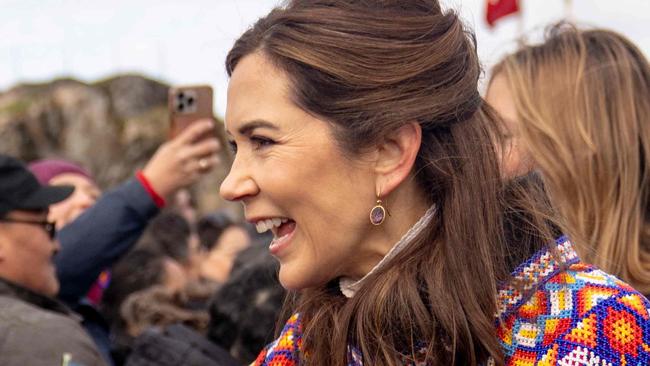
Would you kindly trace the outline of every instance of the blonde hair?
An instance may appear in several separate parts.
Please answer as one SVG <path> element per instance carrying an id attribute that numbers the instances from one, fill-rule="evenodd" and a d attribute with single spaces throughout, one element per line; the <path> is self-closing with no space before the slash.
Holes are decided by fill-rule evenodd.
<path id="1" fill-rule="evenodd" d="M 564 229 L 572 238 L 584 259 L 617 276 L 646 294 L 650 293 L 650 246 L 648 222 L 648 203 L 650 148 L 650 67 L 646 58 L 629 40 L 614 32 L 600 29 L 582 30 L 567 24 L 554 25 L 544 44 L 525 47 L 507 57 L 494 69 L 493 77 L 504 76 L 511 92 L 518 116 L 521 136 L 531 156 L 542 173 L 552 201 L 563 221 Z"/>

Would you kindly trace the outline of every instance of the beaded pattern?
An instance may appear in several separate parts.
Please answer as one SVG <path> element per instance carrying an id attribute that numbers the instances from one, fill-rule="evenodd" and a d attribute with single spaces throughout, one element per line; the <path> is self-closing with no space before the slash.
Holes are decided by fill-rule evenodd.
<path id="1" fill-rule="evenodd" d="M 284 366 L 299 365 L 299 354 L 302 342 L 301 335 L 301 324 L 299 314 L 293 314 L 285 325 L 279 337 L 262 351 L 252 365 L 277 366 Z"/>
<path id="2" fill-rule="evenodd" d="M 569 366 L 650 365 L 650 302 L 628 285 L 594 267 L 580 262 L 570 242 L 565 238 L 561 238 L 553 251 L 543 250 L 521 265 L 513 273 L 513 280 L 498 290 L 498 307 L 496 324 L 497 334 L 503 349 L 507 366 L 545 366 L 556 365 Z M 300 318 L 297 314 L 290 318 L 278 339 L 261 352 L 253 366 L 288 366 L 299 365 L 299 354 L 301 345 Z M 363 366 L 362 355 L 355 347 L 348 347 L 348 366 Z M 424 363 L 405 361 L 404 365 L 424 365 Z"/>
<path id="3" fill-rule="evenodd" d="M 541 253 L 519 267 L 514 274 L 516 279 L 524 282 L 527 296 L 509 286 L 499 291 L 499 319 L 497 323 L 497 333 L 506 355 L 506 366 L 561 365 L 567 366 L 642 365 L 650 365 L 650 302 L 628 285 L 592 266 L 580 263 L 568 240 L 564 239 L 557 247 L 562 261 L 569 266 L 564 270 L 549 251 Z"/>
<path id="4" fill-rule="evenodd" d="M 561 237 L 556 241 L 555 254 L 548 250 L 542 250 L 537 253 L 527 261 L 519 266 L 512 274 L 513 280 L 501 288 L 498 292 L 498 310 L 496 316 L 498 318 L 502 318 L 508 310 L 515 309 L 521 304 L 524 297 L 531 289 L 540 285 L 543 280 L 559 272 L 563 265 L 578 263 L 579 259 L 571 244 L 565 237 Z"/>

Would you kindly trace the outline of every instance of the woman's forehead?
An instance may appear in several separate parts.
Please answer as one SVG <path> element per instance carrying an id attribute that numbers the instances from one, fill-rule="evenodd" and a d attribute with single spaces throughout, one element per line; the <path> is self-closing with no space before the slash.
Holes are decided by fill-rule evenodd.
<path id="1" fill-rule="evenodd" d="M 276 121 L 281 119 L 297 107 L 288 96 L 289 80 L 284 74 L 270 63 L 265 56 L 258 53 L 245 56 L 239 63 L 233 72 L 229 85 L 225 121 L 226 129 L 231 133 L 238 129 L 241 124 L 256 120 Z"/>

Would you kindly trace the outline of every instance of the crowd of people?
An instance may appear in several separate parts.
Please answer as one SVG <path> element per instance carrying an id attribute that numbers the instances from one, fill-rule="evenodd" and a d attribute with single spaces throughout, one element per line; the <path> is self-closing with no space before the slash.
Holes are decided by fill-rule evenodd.
<path id="1" fill-rule="evenodd" d="M 485 96 L 479 94 L 480 64 L 474 35 L 454 11 L 444 9 L 437 0 L 290 0 L 253 24 L 232 46 L 225 64 L 230 79 L 224 127 L 234 160 L 219 190 L 222 198 L 243 204 L 245 220 L 239 220 L 225 211 L 197 214 L 188 188 L 218 164 L 219 141 L 206 132 L 214 128 L 214 121 L 200 120 L 160 147 L 142 170 L 120 185 L 102 194 L 89 171 L 72 161 L 50 156 L 28 164 L 0 154 L 0 365 L 261 365 L 650 365 L 650 65 L 643 53 L 626 37 L 606 29 L 582 29 L 566 22 L 551 26 L 543 43 L 522 46 L 493 67 Z"/>
<path id="2" fill-rule="evenodd" d="M 142 171 L 135 172 L 134 177 L 103 195 L 89 171 L 75 162 L 58 158 L 47 158 L 26 164 L 10 156 L 1 156 L 2 208 L 0 222 L 10 230 L 0 230 L 7 249 L 3 250 L 0 280 L 8 300 L 5 316 L 13 320 L 4 324 L 3 347 L 0 357 L 2 365 L 45 365 L 63 363 L 67 365 L 177 365 L 182 364 L 148 351 L 153 344 L 165 344 L 167 351 L 185 357 L 182 345 L 187 344 L 187 337 L 205 338 L 206 344 L 196 352 L 216 352 L 217 358 L 233 365 L 251 361 L 254 357 L 250 356 L 272 338 L 273 329 L 251 322 L 240 326 L 241 311 L 275 320 L 280 309 L 283 290 L 274 278 L 275 261 L 263 248 L 269 237 L 259 234 L 248 224 L 237 221 L 226 212 L 212 213 L 199 218 L 193 206 L 187 202 L 188 188 L 220 161 L 216 155 L 220 148 L 216 138 L 201 138 L 215 124 L 211 121 L 199 121 L 176 138 L 161 146 Z M 255 285 L 254 291 L 268 291 L 274 295 L 244 310 L 239 297 L 228 296 L 226 301 L 214 301 L 234 290 Z M 182 344 L 166 344 L 163 334 L 144 334 L 152 328 L 162 329 L 173 325 L 177 331 L 172 339 L 184 340 Z M 206 355 L 186 364 L 209 365 L 210 358 Z M 46 229 L 49 237 L 32 232 L 39 224 Z M 34 343 L 27 341 L 36 336 L 41 352 L 34 352 Z M 249 338 L 234 345 L 238 333 Z M 214 343 L 207 340 L 208 330 L 213 334 Z M 212 325 L 210 319 L 218 317 L 222 320 Z M 181 156 L 195 163 L 188 166 Z M 196 163 L 203 158 L 209 165 Z M 248 260 L 238 262 L 239 254 Z M 61 337 L 52 337 L 52 330 Z"/>

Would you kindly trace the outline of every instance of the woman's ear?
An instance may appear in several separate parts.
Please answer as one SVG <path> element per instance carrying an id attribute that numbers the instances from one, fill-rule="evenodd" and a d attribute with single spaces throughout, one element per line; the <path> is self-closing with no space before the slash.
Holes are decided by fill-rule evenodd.
<path id="1" fill-rule="evenodd" d="M 377 158 L 374 170 L 377 177 L 377 185 L 376 189 L 378 194 L 386 195 L 390 193 L 402 183 L 409 175 L 414 165 L 421 143 L 422 132 L 421 127 L 418 123 L 413 122 L 405 125 L 396 130 L 385 137 L 383 142 L 377 146 L 376 154 Z"/>

